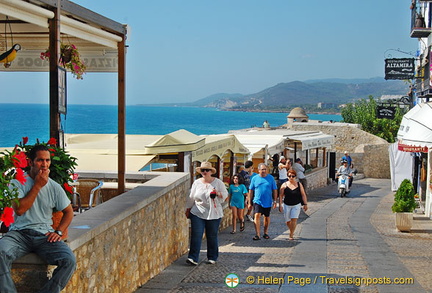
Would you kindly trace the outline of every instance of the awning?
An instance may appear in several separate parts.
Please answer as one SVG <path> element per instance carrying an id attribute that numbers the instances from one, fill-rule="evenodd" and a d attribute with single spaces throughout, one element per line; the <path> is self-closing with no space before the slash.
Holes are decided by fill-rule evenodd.
<path id="1" fill-rule="evenodd" d="M 70 154 L 78 159 L 78 166 L 76 169 L 79 171 L 110 171 L 117 170 L 118 166 L 117 148 L 118 134 L 65 134 L 65 139 L 66 149 Z M 155 156 L 145 154 L 145 145 L 153 142 L 159 139 L 162 135 L 126 135 L 126 171 L 138 171 L 147 165 L 151 163 Z"/>
<path id="2" fill-rule="evenodd" d="M 424 148 L 432 148 L 432 101 L 431 102 L 418 104 L 407 113 L 403 116 L 399 130 L 397 135 L 398 141 L 398 148 L 404 151 L 417 152 L 417 150 L 424 152 L 428 151 Z"/>
<path id="3" fill-rule="evenodd" d="M 252 156 L 259 156 L 264 155 L 267 153 L 273 154 L 282 152 L 284 149 L 284 143 L 285 139 L 284 139 L 283 135 L 277 134 L 273 135 L 272 133 L 267 135 L 262 133 L 252 134 L 246 134 L 236 133 L 235 135 L 240 142 L 247 148 Z"/>
<path id="4" fill-rule="evenodd" d="M 157 140 L 149 144 L 145 145 L 144 153 L 147 154 L 178 153 L 179 152 L 193 151 L 202 147 L 205 145 L 205 138 L 196 135 L 183 129 L 179 130 L 162 136 Z"/>
<path id="5" fill-rule="evenodd" d="M 316 133 L 310 133 L 295 135 L 289 135 L 285 136 L 291 141 L 287 142 L 289 147 L 294 147 L 294 143 L 302 143 L 299 146 L 303 151 L 306 150 L 325 147 L 328 148 L 332 147 L 332 146 L 334 142 L 334 136 L 332 135 L 324 134 L 320 132 Z"/>
<path id="6" fill-rule="evenodd" d="M 75 150 L 70 152 L 71 155 L 77 158 L 78 165 L 75 172 L 79 173 L 81 171 L 117 171 L 118 165 L 118 159 L 117 155 L 98 153 L 89 153 L 85 151 L 79 151 Z M 134 172 L 139 171 L 146 166 L 152 162 L 156 156 L 152 155 L 126 155 L 126 172 Z"/>
<path id="7" fill-rule="evenodd" d="M 61 4 L 60 27 L 61 38 L 66 42 L 74 45 L 79 49 L 81 57 L 85 60 L 87 68 L 85 72 L 118 72 L 118 59 L 117 55 L 118 43 L 123 41 L 122 35 L 127 35 L 127 26 L 113 21 L 72 2 L 63 0 Z M 44 5 L 45 0 L 38 4 L 20 0 L 0 0 L 0 19 L 6 28 L 7 37 L 10 41 L 13 35 L 13 42 L 20 44 L 22 49 L 18 53 L 16 58 L 7 69 L 0 65 L 0 71 L 15 71 L 46 72 L 50 69 L 48 62 L 40 60 L 40 53 L 46 50 L 49 45 L 49 20 L 54 18 L 54 12 L 46 8 L 52 5 Z M 9 31 L 8 23 L 10 24 L 11 32 Z M 4 38 L 3 31 L 0 36 Z"/>
<path id="8" fill-rule="evenodd" d="M 235 154 L 249 154 L 249 150 L 237 139 L 235 135 L 229 134 L 224 134 L 220 135 L 214 135 L 202 136 L 205 140 L 205 145 L 202 147 L 192 152 L 192 161 L 197 161 L 201 162 L 209 160 L 210 157 L 215 156 L 222 158 L 227 151 L 231 151 Z"/>

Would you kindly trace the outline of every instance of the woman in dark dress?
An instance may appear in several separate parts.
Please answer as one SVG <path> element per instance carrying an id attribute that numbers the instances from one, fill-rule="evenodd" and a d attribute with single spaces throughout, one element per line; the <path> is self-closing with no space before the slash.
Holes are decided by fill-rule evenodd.
<path id="1" fill-rule="evenodd" d="M 290 232 L 289 240 L 294 240 L 294 232 L 297 224 L 297 220 L 299 216 L 302 205 L 305 212 L 307 209 L 307 197 L 304 188 L 302 184 L 296 180 L 296 171 L 290 169 L 288 172 L 288 178 L 289 180 L 281 185 L 279 195 L 279 211 L 282 212 L 282 208 L 283 206 L 284 216 L 285 220 Z"/>

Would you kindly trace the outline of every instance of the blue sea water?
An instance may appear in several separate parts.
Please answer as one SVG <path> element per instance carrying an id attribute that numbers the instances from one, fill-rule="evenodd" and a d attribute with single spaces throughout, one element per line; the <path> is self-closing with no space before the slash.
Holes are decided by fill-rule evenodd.
<path id="1" fill-rule="evenodd" d="M 235 111 L 222 111 L 212 108 L 178 107 L 154 107 L 135 105 L 126 107 L 126 134 L 150 134 L 163 135 L 181 129 L 185 129 L 197 135 L 206 134 L 217 134 L 226 133 L 230 130 L 248 128 L 254 126 L 261 126 L 266 119 L 272 127 L 286 124 L 288 113 L 239 112 Z M 42 104 L 0 104 L 0 146 L 9 147 L 19 143 L 24 136 L 29 137 L 29 143 L 34 143 L 38 139 L 46 142 L 49 138 L 49 106 Z M 62 115 L 61 124 L 65 133 L 117 133 L 117 105 L 68 105 L 66 116 Z M 335 121 L 341 121 L 341 115 L 329 115 L 309 114 L 310 120 Z"/>

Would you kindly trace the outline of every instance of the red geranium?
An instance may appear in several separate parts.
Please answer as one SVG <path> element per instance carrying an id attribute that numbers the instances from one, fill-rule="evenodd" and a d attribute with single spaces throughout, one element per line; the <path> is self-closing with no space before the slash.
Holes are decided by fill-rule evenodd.
<path id="1" fill-rule="evenodd" d="M 68 184 L 69 183 L 64 183 L 63 186 L 64 190 L 69 193 L 72 194 L 73 194 L 73 187 Z"/>
<path id="2" fill-rule="evenodd" d="M 29 140 L 28 137 L 24 137 L 22 138 L 23 140 L 23 145 L 27 144 L 28 140 Z"/>
<path id="3" fill-rule="evenodd" d="M 28 164 L 26 154 L 23 152 L 19 150 L 15 150 L 12 155 L 12 157 L 13 165 L 17 168 L 26 168 Z"/>
<path id="4" fill-rule="evenodd" d="M 17 168 L 16 171 L 15 179 L 21 183 L 22 184 L 24 184 L 26 181 L 25 173 L 24 172 L 21 168 Z"/>
<path id="5" fill-rule="evenodd" d="M 11 226 L 9 225 L 14 222 L 14 212 L 13 208 L 9 207 L 5 207 L 3 211 L 3 212 L 0 217 L 0 221 L 4 222 L 5 226 L 7 227 Z"/>
<path id="6" fill-rule="evenodd" d="M 48 145 L 55 146 L 57 145 L 57 140 L 54 138 L 50 138 L 48 142 L 47 143 Z"/>

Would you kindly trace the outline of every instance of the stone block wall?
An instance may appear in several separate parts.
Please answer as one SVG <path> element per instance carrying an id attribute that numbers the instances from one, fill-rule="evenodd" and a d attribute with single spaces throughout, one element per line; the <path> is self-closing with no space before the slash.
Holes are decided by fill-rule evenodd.
<path id="1" fill-rule="evenodd" d="M 133 292 L 140 286 L 159 273 L 186 252 L 189 246 L 189 222 L 184 215 L 186 196 L 189 192 L 190 182 L 188 173 L 153 173 L 134 174 L 139 177 L 145 177 L 145 183 L 136 188 L 99 205 L 94 208 L 74 217 L 69 229 L 69 235 L 67 242 L 77 258 L 77 269 L 68 285 L 62 292 Z M 39 258 L 32 253 L 14 262 L 12 270 L 13 277 L 19 292 L 37 292 L 47 279 L 49 267 Z"/>
<path id="2" fill-rule="evenodd" d="M 328 171 L 328 167 L 323 167 L 314 169 L 313 168 L 313 172 L 305 174 L 306 175 L 307 183 L 307 191 L 313 190 L 319 188 L 327 186 Z"/>
<path id="3" fill-rule="evenodd" d="M 344 151 L 348 151 L 353 160 L 355 169 L 356 167 L 359 173 L 364 173 L 365 177 L 378 178 L 390 178 L 390 174 L 389 170 L 384 170 L 381 166 L 389 165 L 389 158 L 388 147 L 389 143 L 383 139 L 362 130 L 360 125 L 356 124 L 340 123 L 327 123 L 310 122 L 306 123 L 294 123 L 291 129 L 298 131 L 320 131 L 326 134 L 333 135 L 335 136 L 333 148 L 326 149 L 329 152 L 336 152 L 336 166 L 339 166 L 339 160 L 344 155 Z M 376 162 L 383 162 L 378 168 L 374 168 L 377 166 Z"/>
<path id="4" fill-rule="evenodd" d="M 77 269 L 64 292 L 133 292 L 140 286 L 156 275 L 187 251 L 189 240 L 189 226 L 184 214 L 186 196 L 189 190 L 189 175 L 185 173 L 161 173 L 142 185 L 75 217 L 69 232 L 69 244 L 77 257 Z"/>
<path id="5" fill-rule="evenodd" d="M 382 144 L 378 145 L 368 145 L 364 147 L 363 168 L 363 172 L 366 177 L 375 178 L 386 178 L 386 179 L 390 178 L 390 163 L 389 154 L 388 150 L 389 144 Z"/>

